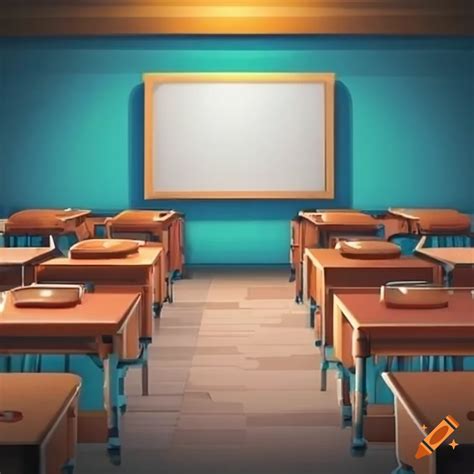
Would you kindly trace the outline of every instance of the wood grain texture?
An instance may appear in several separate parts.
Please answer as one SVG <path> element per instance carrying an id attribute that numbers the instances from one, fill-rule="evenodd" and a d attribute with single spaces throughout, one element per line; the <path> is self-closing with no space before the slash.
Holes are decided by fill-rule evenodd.
<path id="1" fill-rule="evenodd" d="M 0 444 L 40 445 L 46 441 L 60 418 L 65 415 L 65 411 L 78 395 L 81 384 L 81 380 L 78 376 L 70 374 L 23 374 L 9 373 L 0 375 L 0 385 L 1 391 L 0 410 L 15 410 L 23 413 L 23 418 L 20 422 L 11 424 L 3 423 L 0 427 Z M 48 387 L 48 392 L 44 391 L 41 387 Z"/>
<path id="2" fill-rule="evenodd" d="M 441 264 L 445 264 L 455 266 L 461 265 L 470 266 L 474 265 L 474 248 L 470 247 L 458 247 L 460 248 L 452 247 L 446 247 L 444 248 L 422 248 L 417 250 L 416 254 L 422 257 L 425 256 L 432 260 L 438 261 Z"/>
<path id="3" fill-rule="evenodd" d="M 91 0 L 84 2 L 69 0 L 27 0 L 20 2 L 8 0 L 1 2 L 0 19 L 0 35 L 15 36 L 38 35 L 61 35 L 172 34 L 372 34 L 443 35 L 473 35 L 473 9 L 470 0 L 399 0 L 328 0 L 324 1 L 312 0 L 197 0 L 193 2 L 189 0 Z"/>

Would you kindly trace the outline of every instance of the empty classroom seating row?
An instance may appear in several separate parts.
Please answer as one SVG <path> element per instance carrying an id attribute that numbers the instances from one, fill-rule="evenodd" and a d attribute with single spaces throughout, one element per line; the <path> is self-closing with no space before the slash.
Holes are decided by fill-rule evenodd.
<path id="1" fill-rule="evenodd" d="M 290 256 L 291 278 L 295 280 L 295 296 L 297 303 L 302 301 L 303 265 L 304 253 L 306 248 L 332 248 L 341 240 L 367 240 L 379 239 L 391 241 L 399 245 L 404 254 L 412 254 L 423 236 L 424 246 L 435 247 L 470 247 L 472 242 L 470 217 L 455 210 L 447 209 L 411 209 L 391 208 L 386 211 L 376 211 L 372 213 L 349 209 L 344 209 L 301 211 L 290 223 Z"/>
<path id="2" fill-rule="evenodd" d="M 164 304 L 173 302 L 172 284 L 183 274 L 183 215 L 174 211 L 125 211 L 114 217 L 92 217 L 90 211 L 43 209 L 16 212 L 5 223 L 4 238 L 7 247 L 0 247 L 0 314 L 0 408 L 6 418 L 20 412 L 22 418 L 17 425 L 10 420 L 5 437 L 13 430 L 23 433 L 41 417 L 31 408 L 20 406 L 13 411 L 8 397 L 4 397 L 3 384 L 14 384 L 19 391 L 24 384 L 38 384 L 44 375 L 44 383 L 64 384 L 74 376 L 76 391 L 65 419 L 74 419 L 64 423 L 69 437 L 65 447 L 51 448 L 54 452 L 42 449 L 38 461 L 46 470 L 37 470 L 34 463 L 27 466 L 22 448 L 6 457 L 8 469 L 25 469 L 17 472 L 57 474 L 59 462 L 64 472 L 73 472 L 76 437 L 79 442 L 106 443 L 111 462 L 121 464 L 120 418 L 127 407 L 125 380 L 129 368 L 140 367 L 142 372 L 142 396 L 149 395 L 148 350 L 155 332 L 155 318 L 159 317 Z M 33 446 L 42 440 L 31 441 L 25 433 L 20 442 Z M 104 238 L 96 238 L 100 224 L 105 228 Z M 60 239 L 67 238 L 66 248 L 59 248 Z M 66 378 L 53 377 L 52 373 L 64 373 Z M 41 422 L 50 423 L 50 419 L 41 418 Z M 54 389 L 58 397 L 62 391 Z"/>
<path id="3" fill-rule="evenodd" d="M 128 369 L 141 368 L 142 396 L 149 396 L 148 349 L 155 336 L 155 322 L 164 304 L 173 302 L 173 282 L 183 275 L 183 216 L 173 211 L 125 211 L 114 217 L 92 216 L 89 211 L 33 210 L 29 227 L 24 211 L 13 215 L 5 224 L 5 247 L 0 248 L 0 415 L 0 453 L 6 465 L 5 472 L 46 473 L 73 472 L 76 442 L 103 443 L 113 464 L 121 464 L 122 417 L 127 408 L 127 395 L 124 388 Z M 337 377 L 342 426 L 352 426 L 351 452 L 360 457 L 371 442 L 397 442 L 398 472 L 432 472 L 443 463 L 441 448 L 439 458 L 410 458 L 411 443 L 418 439 L 421 424 L 432 430 L 448 404 L 426 402 L 419 386 L 438 387 L 453 383 L 474 384 L 474 250 L 471 246 L 470 223 L 463 214 L 448 210 L 391 209 L 385 214 L 371 215 L 350 210 L 302 212 L 298 221 L 292 221 L 292 251 L 297 301 L 307 305 L 310 326 L 321 355 L 320 390 L 325 392 L 331 368 Z M 54 386 L 54 397 L 36 410 L 33 397 L 14 404 L 16 394 L 43 383 Z M 458 428 L 463 450 L 473 442 L 471 425 Z M 470 398 L 451 394 L 460 405 L 451 414 L 457 421 L 465 411 Z M 430 414 L 420 415 L 420 403 L 433 405 Z M 65 249 L 60 247 L 60 239 L 72 235 Z M 3 449 L 16 436 L 15 450 Z M 407 250 L 406 241 L 416 244 Z"/>
<path id="4" fill-rule="evenodd" d="M 424 403 L 423 386 L 440 388 L 451 380 L 464 381 L 472 394 L 474 361 L 474 249 L 471 245 L 470 218 L 454 210 L 391 209 L 385 216 L 372 216 L 348 210 L 302 212 L 291 222 L 293 263 L 297 301 L 308 305 L 309 326 L 314 327 L 316 344 L 321 354 L 321 390 L 326 391 L 328 369 L 335 368 L 338 379 L 338 395 L 343 425 L 352 427 L 352 451 L 359 456 L 367 447 L 367 441 L 396 441 L 399 467 L 395 472 L 433 472 L 442 461 L 408 456 L 410 442 L 414 443 L 421 426 L 425 424 L 430 430 L 436 427 L 431 412 L 420 415 L 419 406 Z M 472 449 L 474 434 L 469 424 L 457 438 L 465 441 L 465 449 Z M 441 420 L 440 408 L 449 405 L 443 398 L 438 404 L 433 403 L 433 410 Z M 469 408 L 465 398 L 464 403 L 456 412 L 457 417 Z M 415 244 L 409 249 L 403 248 L 403 238 Z M 389 223 L 390 233 L 384 233 L 384 222 Z M 462 397 L 452 396 L 461 403 Z"/>

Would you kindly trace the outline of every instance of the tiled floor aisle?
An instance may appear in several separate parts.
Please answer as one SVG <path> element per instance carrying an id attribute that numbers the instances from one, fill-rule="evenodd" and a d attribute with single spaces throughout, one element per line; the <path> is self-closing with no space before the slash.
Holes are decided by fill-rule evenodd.
<path id="1" fill-rule="evenodd" d="M 175 303 L 165 308 L 156 330 L 156 336 L 151 352 L 151 397 L 140 397 L 139 370 L 132 370 L 128 376 L 129 409 L 123 420 L 123 461 L 121 467 L 110 466 L 101 445 L 80 445 L 77 474 L 107 473 L 164 473 L 177 474 L 186 473 L 307 474 L 387 474 L 396 466 L 393 445 L 371 445 L 365 458 L 352 458 L 350 454 L 350 429 L 342 430 L 336 399 L 334 377 L 330 374 L 328 392 L 319 392 L 319 356 L 313 345 L 313 333 L 307 326 L 307 314 L 304 308 L 293 303 L 293 286 L 288 284 L 288 270 L 237 269 L 202 269 L 193 271 L 189 278 L 175 283 Z"/>

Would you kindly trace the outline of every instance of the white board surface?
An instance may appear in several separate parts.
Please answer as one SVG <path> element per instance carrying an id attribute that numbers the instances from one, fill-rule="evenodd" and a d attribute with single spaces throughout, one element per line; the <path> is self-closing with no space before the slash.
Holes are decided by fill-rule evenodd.
<path id="1" fill-rule="evenodd" d="M 167 82 L 154 84 L 152 99 L 152 193 L 170 193 L 177 197 L 181 193 L 193 193 L 194 197 L 225 193 L 244 193 L 248 198 L 254 193 L 256 198 L 261 193 L 315 193 L 327 191 L 325 83 L 317 82 Z"/>

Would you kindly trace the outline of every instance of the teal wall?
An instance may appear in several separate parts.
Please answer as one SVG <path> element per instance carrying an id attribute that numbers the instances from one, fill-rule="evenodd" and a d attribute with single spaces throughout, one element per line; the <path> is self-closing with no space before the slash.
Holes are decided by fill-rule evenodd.
<path id="1" fill-rule="evenodd" d="M 472 212 L 474 172 L 473 41 L 469 39 L 353 37 L 238 37 L 131 38 L 83 39 L 0 40 L 0 165 L 0 213 L 4 214 L 24 207 L 75 206 L 107 211 L 133 207 L 172 207 L 185 211 L 187 218 L 187 258 L 190 263 L 286 263 L 288 259 L 289 219 L 301 208 L 323 206 L 351 206 L 369 209 L 381 209 L 392 205 L 409 206 L 449 206 Z M 298 71 L 335 72 L 338 80 L 336 88 L 336 199 L 332 201 L 143 201 L 143 100 L 142 73 L 151 71 Z"/>
<path id="2" fill-rule="evenodd" d="M 5 110 L 3 89 L 4 83 L 4 58 L 5 52 L 0 46 L 0 218 L 5 215 L 6 211 L 5 193 L 6 189 L 6 174 L 4 168 L 6 162 L 5 143 L 4 125 L 5 119 L 4 109 Z"/>

